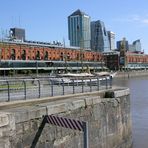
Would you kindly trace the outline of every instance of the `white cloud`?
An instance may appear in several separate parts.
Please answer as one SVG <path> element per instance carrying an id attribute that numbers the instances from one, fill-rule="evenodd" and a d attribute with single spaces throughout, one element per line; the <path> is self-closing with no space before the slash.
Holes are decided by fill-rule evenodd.
<path id="1" fill-rule="evenodd" d="M 144 19 L 141 21 L 145 24 L 148 24 L 148 19 Z"/>
<path id="2" fill-rule="evenodd" d="M 140 16 L 136 15 L 131 15 L 133 16 L 130 16 L 129 20 L 132 21 L 140 21 Z"/>
<path id="3" fill-rule="evenodd" d="M 127 18 L 120 18 L 114 19 L 114 21 L 125 22 L 130 22 L 128 23 L 136 22 L 141 24 L 145 24 L 148 25 L 148 15 L 143 16 L 137 15 L 131 15 L 129 16 L 125 17 Z"/>

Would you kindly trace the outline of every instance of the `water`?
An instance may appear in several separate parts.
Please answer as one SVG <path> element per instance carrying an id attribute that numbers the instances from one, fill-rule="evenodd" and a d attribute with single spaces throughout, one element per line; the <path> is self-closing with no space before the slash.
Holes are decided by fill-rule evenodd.
<path id="1" fill-rule="evenodd" d="M 133 136 L 133 148 L 148 148 L 148 77 L 136 77 L 134 78 L 129 78 L 131 79 L 126 78 L 114 79 L 114 84 L 120 86 L 126 86 L 130 88 L 131 98 L 131 108 L 132 118 L 132 122 L 133 130 L 132 128 Z"/>

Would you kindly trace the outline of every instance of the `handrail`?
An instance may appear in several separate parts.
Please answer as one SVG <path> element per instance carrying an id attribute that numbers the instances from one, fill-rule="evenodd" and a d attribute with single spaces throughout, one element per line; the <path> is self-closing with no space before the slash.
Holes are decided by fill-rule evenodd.
<path id="1" fill-rule="evenodd" d="M 112 77 L 96 77 L 90 78 L 81 77 L 81 79 L 76 78 L 71 79 L 71 80 L 67 78 L 68 79 L 60 78 L 53 78 L 49 77 L 49 78 L 41 80 L 42 79 L 28 79 L 4 80 L 0 80 L 0 101 L 5 99 L 6 102 L 6 100 L 9 102 L 15 100 L 16 100 L 15 97 L 20 100 L 26 100 L 30 98 L 35 98 L 37 94 L 37 96 L 38 98 L 45 97 L 61 95 L 73 94 L 80 93 L 96 91 L 100 91 L 100 90 L 112 88 Z M 61 91 L 62 89 L 62 94 L 60 93 Z M 46 82 L 46 86 L 45 84 Z"/>

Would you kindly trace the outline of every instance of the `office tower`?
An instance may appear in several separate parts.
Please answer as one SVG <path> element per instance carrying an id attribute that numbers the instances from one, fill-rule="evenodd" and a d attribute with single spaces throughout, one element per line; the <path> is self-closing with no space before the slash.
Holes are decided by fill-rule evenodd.
<path id="1" fill-rule="evenodd" d="M 78 10 L 74 12 L 69 16 L 68 17 L 68 33 L 71 47 L 72 46 L 73 46 L 90 49 L 90 17 L 86 14 L 78 9 Z"/>
<path id="2" fill-rule="evenodd" d="M 115 50 L 115 33 L 111 32 L 113 31 L 108 31 L 108 34 L 110 46 L 110 50 Z"/>
<path id="3" fill-rule="evenodd" d="M 95 21 L 91 22 L 91 49 L 95 51 L 101 52 L 105 52 L 110 50 L 110 46 L 109 41 L 108 34 L 105 27 L 104 22 L 103 22 L 99 20 L 97 21 Z"/>
<path id="4" fill-rule="evenodd" d="M 24 41 L 25 39 L 25 29 L 19 28 L 10 28 L 10 37 L 13 39 L 21 40 Z"/>
<path id="5" fill-rule="evenodd" d="M 139 39 L 135 41 L 134 40 L 133 44 L 135 48 L 135 51 L 140 52 L 141 52 L 141 43 Z"/>
<path id="6" fill-rule="evenodd" d="M 123 49 L 123 47 L 125 51 L 128 51 L 129 50 L 129 46 L 128 41 L 127 42 L 125 38 L 122 39 L 124 40 L 118 41 L 117 42 L 117 48 L 119 51 Z"/>
<path id="7" fill-rule="evenodd" d="M 137 40 L 136 40 L 131 44 L 129 44 L 129 51 L 132 52 L 142 52 L 141 49 L 141 43 L 139 39 Z"/>
<path id="8" fill-rule="evenodd" d="M 133 44 L 129 44 L 129 51 L 131 52 L 135 52 L 135 46 Z"/>

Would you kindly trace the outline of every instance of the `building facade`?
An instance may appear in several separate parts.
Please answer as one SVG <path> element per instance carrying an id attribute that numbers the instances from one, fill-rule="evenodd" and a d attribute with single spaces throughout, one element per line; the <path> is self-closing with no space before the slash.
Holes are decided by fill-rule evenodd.
<path id="1" fill-rule="evenodd" d="M 142 51 L 141 47 L 141 43 L 139 39 L 137 40 L 135 40 L 132 44 L 128 44 L 128 41 L 125 41 L 125 45 L 126 51 L 133 52 L 141 53 Z M 124 47 L 121 46 L 123 46 L 122 42 L 124 41 L 119 41 L 118 40 L 117 45 L 118 50 L 120 50 Z"/>
<path id="2" fill-rule="evenodd" d="M 129 45 L 127 40 L 125 39 L 124 39 L 120 41 L 117 41 L 117 50 L 119 51 L 124 48 L 127 52 L 129 49 Z"/>
<path id="3" fill-rule="evenodd" d="M 120 66 L 120 62 L 119 64 L 120 58 L 120 53 L 116 51 L 108 51 L 110 52 L 105 52 L 103 53 L 106 67 L 111 70 L 116 70 L 114 71 L 119 70 Z"/>
<path id="4" fill-rule="evenodd" d="M 91 22 L 91 48 L 93 51 L 100 52 L 105 52 L 110 50 L 110 46 L 108 34 L 105 27 L 104 22 L 103 22 L 99 20 L 97 21 L 95 21 Z"/>
<path id="5" fill-rule="evenodd" d="M 141 44 L 140 40 L 137 40 L 133 42 L 134 48 L 135 46 L 135 51 L 140 52 L 141 52 Z"/>
<path id="6" fill-rule="evenodd" d="M 83 12 L 78 9 L 78 10 L 71 14 L 68 18 L 68 34 L 70 42 L 70 46 L 74 46 L 87 49 L 90 49 L 90 42 L 91 38 L 90 33 L 90 16 L 89 16 Z"/>
<path id="7" fill-rule="evenodd" d="M 110 46 L 110 50 L 115 50 L 115 33 L 111 31 L 108 31 L 108 34 Z"/>
<path id="8" fill-rule="evenodd" d="M 19 28 L 10 28 L 10 38 L 13 39 L 20 40 L 24 41 L 25 39 L 25 29 Z"/>

